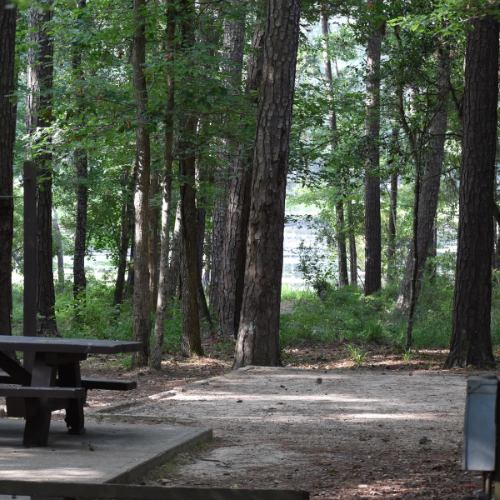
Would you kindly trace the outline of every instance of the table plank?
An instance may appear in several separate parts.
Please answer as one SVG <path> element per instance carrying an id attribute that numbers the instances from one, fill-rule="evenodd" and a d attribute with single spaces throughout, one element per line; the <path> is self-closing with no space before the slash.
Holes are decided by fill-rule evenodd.
<path id="1" fill-rule="evenodd" d="M 85 339 L 77 339 L 38 337 L 4 336 L 0 336 L 0 351 L 46 352 L 61 353 L 112 354 L 138 352 L 143 349 L 143 343 L 139 342 L 125 341 L 116 341 Z"/>

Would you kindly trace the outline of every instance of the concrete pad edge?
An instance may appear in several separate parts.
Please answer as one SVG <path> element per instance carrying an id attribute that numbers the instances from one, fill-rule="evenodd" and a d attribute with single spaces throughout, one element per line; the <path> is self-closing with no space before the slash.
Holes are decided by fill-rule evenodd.
<path id="1" fill-rule="evenodd" d="M 177 454 L 190 451 L 200 442 L 207 442 L 213 440 L 213 432 L 211 428 L 200 428 L 196 434 L 192 435 L 171 448 L 161 453 L 142 463 L 133 466 L 127 470 L 114 477 L 108 479 L 104 479 L 103 483 L 125 484 L 129 484 L 138 480 L 152 469 L 163 464 Z"/>

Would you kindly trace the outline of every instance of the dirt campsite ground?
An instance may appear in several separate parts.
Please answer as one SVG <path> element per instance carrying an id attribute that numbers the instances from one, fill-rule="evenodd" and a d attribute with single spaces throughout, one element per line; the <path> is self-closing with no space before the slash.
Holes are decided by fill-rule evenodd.
<path id="1" fill-rule="evenodd" d="M 445 351 L 423 350 L 407 360 L 387 346 L 370 346 L 365 359 L 357 364 L 349 358 L 344 345 L 311 343 L 284 353 L 285 368 L 265 368 L 249 367 L 232 373 L 231 348 L 209 343 L 205 346 L 207 358 L 185 359 L 174 355 L 166 356 L 161 373 L 146 369 L 124 370 L 120 359 L 97 356 L 84 363 L 83 374 L 89 376 L 134 378 L 139 382 L 136 390 L 120 394 L 103 391 L 90 391 L 86 418 L 91 419 L 155 424 L 162 423 L 211 427 L 215 433 L 213 442 L 152 471 L 140 482 L 168 487 L 177 486 L 299 489 L 308 490 L 312 496 L 327 499 L 353 498 L 430 499 L 467 498 L 480 489 L 481 479 L 479 474 L 461 471 L 462 426 L 464 409 L 466 376 L 480 372 L 460 370 L 447 371 L 439 369 L 445 358 Z"/>

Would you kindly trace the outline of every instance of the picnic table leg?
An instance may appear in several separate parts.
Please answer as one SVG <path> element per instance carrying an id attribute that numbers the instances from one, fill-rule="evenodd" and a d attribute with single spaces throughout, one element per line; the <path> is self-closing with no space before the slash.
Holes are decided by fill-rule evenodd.
<path id="1" fill-rule="evenodd" d="M 84 422 L 83 399 L 70 399 L 68 407 L 66 409 L 66 414 L 65 421 L 67 425 L 69 434 L 80 435 L 85 433 Z M 78 361 L 76 362 L 62 364 L 58 366 L 59 378 L 60 387 L 81 387 L 80 365 Z"/>
<path id="2" fill-rule="evenodd" d="M 49 399 L 45 397 L 36 398 L 36 403 L 37 411 L 35 415 L 26 417 L 26 421 L 23 444 L 26 446 L 45 446 L 47 445 L 51 416 L 51 411 Z M 36 353 L 33 367 L 31 385 L 41 387 L 49 387 L 54 385 L 56 372 L 55 367 L 48 365 L 45 361 L 43 353 Z"/>

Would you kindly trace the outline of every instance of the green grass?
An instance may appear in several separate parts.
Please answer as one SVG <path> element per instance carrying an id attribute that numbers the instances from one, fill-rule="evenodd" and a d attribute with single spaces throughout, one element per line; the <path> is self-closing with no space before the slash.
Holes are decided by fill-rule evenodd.
<path id="1" fill-rule="evenodd" d="M 320 299 L 313 291 L 287 288 L 283 288 L 282 301 L 287 304 L 281 318 L 280 344 L 283 348 L 309 341 L 338 342 L 350 342 L 355 339 L 380 344 L 391 344 L 404 355 L 407 324 L 407 315 L 394 309 L 398 292 L 397 286 L 386 286 L 383 290 L 369 297 L 364 297 L 361 288 L 347 287 L 333 290 Z M 450 272 L 431 279 L 425 278 L 415 313 L 412 338 L 412 348 L 448 348 L 451 336 L 451 328 L 454 284 Z M 495 346 L 500 346 L 500 280 L 494 281 L 491 330 L 492 342 Z"/>

